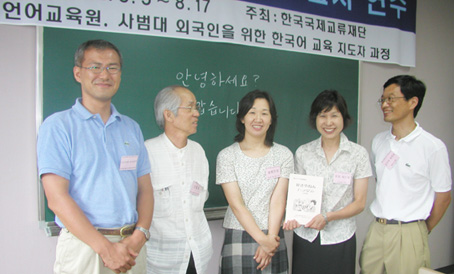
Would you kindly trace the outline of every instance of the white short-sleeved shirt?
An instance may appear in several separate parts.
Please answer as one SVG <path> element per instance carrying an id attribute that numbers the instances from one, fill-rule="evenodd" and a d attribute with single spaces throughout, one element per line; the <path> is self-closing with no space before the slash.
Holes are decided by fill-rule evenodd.
<path id="1" fill-rule="evenodd" d="M 424 130 L 417 124 L 416 128 L 407 136 L 397 141 L 390 130 L 380 133 L 373 138 L 372 149 L 372 158 L 377 179 L 376 192 L 376 197 L 370 207 L 374 216 L 382 218 L 404 221 L 423 220 L 428 218 L 434 202 L 436 192 L 446 192 L 451 190 L 452 183 L 447 148 L 442 141 Z"/>
<path id="2" fill-rule="evenodd" d="M 181 149 L 174 146 L 165 134 L 144 142 L 148 152 L 152 168 L 151 179 L 154 190 L 154 213 L 150 231 L 150 239 L 147 243 L 148 274 L 162 273 L 171 274 L 186 273 L 191 251 L 194 258 L 195 266 L 198 273 L 206 273 L 209 261 L 212 255 L 212 237 L 203 208 L 208 195 L 208 179 L 209 171 L 208 162 L 203 149 L 198 143 L 188 140 L 187 146 Z"/>
<path id="3" fill-rule="evenodd" d="M 271 196 L 280 177 L 288 179 L 293 170 L 294 165 L 292 152 L 286 147 L 274 142 L 267 155 L 257 158 L 252 158 L 245 155 L 237 142 L 222 150 L 217 156 L 216 177 L 216 184 L 220 184 L 233 182 L 237 182 L 241 192 L 243 200 L 247 208 L 251 213 L 256 223 L 261 230 L 268 229 L 269 208 Z M 229 206 L 224 219 L 224 227 L 231 229 L 244 230 Z"/>
<path id="4" fill-rule="evenodd" d="M 372 171 L 367 150 L 363 147 L 350 141 L 342 132 L 338 150 L 332 158 L 330 163 L 328 163 L 319 138 L 298 148 L 295 154 L 295 173 L 323 177 L 324 179 L 321 212 L 323 213 L 335 211 L 342 209 L 354 201 L 354 179 L 366 178 L 372 176 Z M 351 217 L 344 219 L 331 221 L 320 231 L 310 228 L 300 227 L 294 230 L 297 235 L 311 242 L 314 242 L 319 232 L 322 245 L 334 244 L 343 242 L 351 238 L 356 230 L 356 224 L 355 217 Z M 333 179 L 336 174 L 349 174 L 351 180 L 348 185 L 343 181 L 337 181 Z"/>

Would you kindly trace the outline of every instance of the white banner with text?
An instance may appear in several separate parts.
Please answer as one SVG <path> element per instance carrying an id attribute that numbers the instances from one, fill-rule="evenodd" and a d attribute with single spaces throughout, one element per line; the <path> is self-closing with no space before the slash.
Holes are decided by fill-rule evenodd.
<path id="1" fill-rule="evenodd" d="M 28 25 L 125 33 L 238 44 L 243 45 L 276 49 L 374 62 L 398 64 L 404 66 L 415 67 L 415 44 L 416 0 L 281 0 L 252 0 L 248 1 L 228 0 L 80 0 L 76 1 L 62 0 L 50 0 L 30 1 L 3 1 L 0 10 L 0 24 Z"/>

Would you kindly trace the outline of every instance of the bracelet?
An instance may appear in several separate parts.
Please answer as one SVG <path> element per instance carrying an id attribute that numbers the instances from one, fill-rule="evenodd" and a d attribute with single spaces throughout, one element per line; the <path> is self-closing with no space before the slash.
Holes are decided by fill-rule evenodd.
<path id="1" fill-rule="evenodd" d="M 326 214 L 327 213 L 322 213 L 322 215 L 327 225 L 329 221 L 328 222 L 328 218 Z"/>

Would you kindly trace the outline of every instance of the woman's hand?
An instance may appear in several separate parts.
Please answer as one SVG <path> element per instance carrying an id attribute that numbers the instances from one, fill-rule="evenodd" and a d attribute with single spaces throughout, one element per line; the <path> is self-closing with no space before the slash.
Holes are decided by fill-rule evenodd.
<path id="1" fill-rule="evenodd" d="M 310 228 L 318 230 L 323 230 L 327 223 L 322 215 L 323 214 L 319 214 L 315 216 L 314 216 L 312 220 L 308 222 L 305 226 L 306 228 Z"/>
<path id="2" fill-rule="evenodd" d="M 296 228 L 303 226 L 300 224 L 295 220 L 290 220 L 285 223 L 284 222 L 283 229 L 286 230 L 292 230 Z"/>
<path id="3" fill-rule="evenodd" d="M 280 237 L 276 235 L 266 235 L 262 241 L 258 243 L 265 253 L 266 252 L 269 256 L 273 256 L 279 246 L 280 242 Z"/>
<path id="4" fill-rule="evenodd" d="M 259 246 L 256 251 L 255 256 L 254 254 L 254 259 L 259 265 L 257 266 L 257 270 L 259 270 L 263 271 L 271 262 L 272 256 L 271 256 L 266 252 L 265 252 L 261 246 Z M 274 253 L 273 254 L 274 256 Z"/>

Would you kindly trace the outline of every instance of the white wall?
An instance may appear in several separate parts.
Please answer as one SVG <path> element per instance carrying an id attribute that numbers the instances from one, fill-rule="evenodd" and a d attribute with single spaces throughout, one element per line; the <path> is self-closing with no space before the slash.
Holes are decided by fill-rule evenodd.
<path id="1" fill-rule="evenodd" d="M 0 123 L 1 127 L 0 138 L 0 183 L 1 187 L 0 200 L 0 257 L 2 273 L 27 273 L 44 274 L 51 273 L 55 254 L 56 238 L 47 238 L 38 226 L 37 179 L 35 153 L 35 58 L 36 32 L 34 27 L 0 25 Z M 417 53 L 416 68 L 404 68 L 394 65 L 362 63 L 360 71 L 360 143 L 369 149 L 373 135 L 389 127 L 382 120 L 381 112 L 375 102 L 380 97 L 383 83 L 392 76 L 403 73 L 412 74 L 424 81 L 428 87 L 426 98 L 417 119 L 425 129 L 442 139 L 447 145 L 451 158 L 451 166 L 454 167 L 454 134 L 452 117 L 454 117 L 454 94 L 451 89 L 454 85 L 454 54 L 451 49 L 454 44 L 454 20 L 452 14 L 454 10 L 454 1 L 446 0 L 418 0 L 417 21 Z M 454 214 L 452 204 L 442 221 L 429 237 L 433 268 L 454 264 Z M 218 258 L 223 239 L 222 221 L 213 221 L 209 223 L 213 233 L 215 246 L 215 255 L 212 261 L 210 273 L 217 273 Z M 358 228 L 357 235 L 359 252 L 372 216 L 366 211 L 358 217 Z M 370 183 L 368 203 L 374 198 L 374 182 Z"/>
<path id="2" fill-rule="evenodd" d="M 50 273 L 55 256 L 55 249 L 56 239 L 46 237 L 43 231 L 38 228 L 38 206 L 37 194 L 38 188 L 37 181 L 35 143 L 36 136 L 35 125 L 35 27 L 16 27 L 0 25 L 0 123 L 1 127 L 0 140 L 0 183 L 1 187 L 0 200 L 0 244 L 1 248 L 0 257 L 5 273 L 35 273 L 39 274 Z"/>

